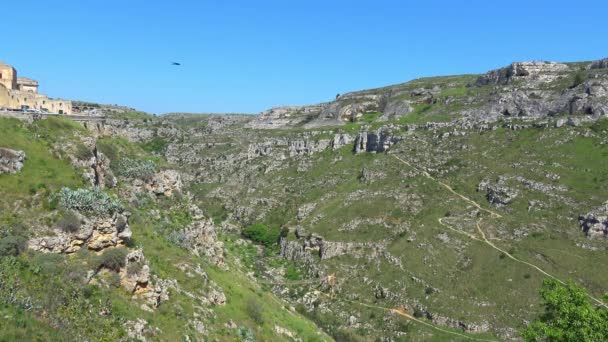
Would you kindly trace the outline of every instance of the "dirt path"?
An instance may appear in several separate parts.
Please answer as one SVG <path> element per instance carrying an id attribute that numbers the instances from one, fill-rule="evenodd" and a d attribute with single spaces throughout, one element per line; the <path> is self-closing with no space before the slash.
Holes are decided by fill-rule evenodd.
<path id="1" fill-rule="evenodd" d="M 564 285 L 567 285 L 564 281 L 551 274 L 539 267 L 533 264 L 517 258 L 506 251 L 498 247 L 487 238 L 480 225 L 482 220 L 481 217 L 476 223 L 476 228 L 479 234 L 479 236 L 455 229 L 442 222 L 442 218 L 437 219 L 440 224 L 460 234 L 468 236 L 470 239 L 483 242 L 498 251 L 502 253 L 514 261 L 528 266 L 534 269 L 544 275 L 555 280 Z M 408 162 L 394 154 L 390 154 L 395 158 L 404 164 L 422 173 L 426 177 L 436 182 L 444 187 L 453 194 L 459 197 L 468 203 L 471 204 L 480 210 L 490 214 L 491 217 L 496 218 L 502 218 L 502 215 L 494 211 L 484 208 L 478 203 L 462 194 L 457 192 L 447 184 L 431 176 L 429 173 L 414 166 Z M 587 296 L 598 304 L 608 308 L 608 305 L 599 299 L 592 296 L 591 294 L 587 293 Z"/>
<path id="2" fill-rule="evenodd" d="M 448 334 L 461 337 L 469 340 L 494 342 L 497 340 L 485 339 L 477 338 L 469 336 L 456 332 L 440 328 L 432 324 L 419 319 L 408 313 L 405 309 L 401 308 L 386 308 L 381 306 L 373 305 L 357 302 L 355 303 L 365 307 L 377 309 L 390 312 L 397 315 L 401 316 L 410 320 L 426 326 L 438 331 Z"/>
<path id="3" fill-rule="evenodd" d="M 410 163 L 401 158 L 394 154 L 389 154 L 404 164 L 412 168 L 421 173 L 426 177 L 436 182 L 441 185 L 453 194 L 459 197 L 470 204 L 474 206 L 478 209 L 484 212 L 488 213 L 493 217 L 501 219 L 502 215 L 496 212 L 489 209 L 483 208 L 480 204 L 466 196 L 457 192 L 449 185 L 437 179 L 429 174 L 428 172 L 414 166 Z"/>

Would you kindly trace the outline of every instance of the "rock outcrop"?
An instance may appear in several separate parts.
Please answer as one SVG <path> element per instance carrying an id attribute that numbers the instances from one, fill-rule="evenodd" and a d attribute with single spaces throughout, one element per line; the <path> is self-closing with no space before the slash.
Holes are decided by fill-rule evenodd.
<path id="1" fill-rule="evenodd" d="M 133 236 L 128 224 L 128 213 L 116 213 L 109 217 L 95 216 L 89 218 L 77 213 L 76 214 L 81 223 L 80 228 L 74 232 L 67 232 L 58 228 L 54 228 L 54 235 L 34 238 L 28 241 L 28 247 L 34 250 L 42 252 L 61 253 L 73 253 L 83 248 L 87 248 L 94 251 L 100 251 L 106 248 L 122 245 Z"/>
<path id="2" fill-rule="evenodd" d="M 374 132 L 365 131 L 361 131 L 355 139 L 354 152 L 357 153 L 371 152 L 372 153 L 379 153 L 387 151 L 392 145 L 399 141 L 399 138 L 393 135 L 387 128 L 381 128 Z"/>
<path id="3" fill-rule="evenodd" d="M 0 174 L 7 173 L 14 174 L 19 172 L 23 168 L 26 157 L 25 152 L 6 148 L 0 148 Z"/>
<path id="4" fill-rule="evenodd" d="M 477 187 L 477 191 L 481 192 L 486 191 L 486 199 L 492 204 L 496 206 L 504 206 L 510 204 L 518 195 L 518 190 L 507 186 L 501 177 L 497 183 L 492 183 L 486 180 L 482 181 Z"/>
<path id="5" fill-rule="evenodd" d="M 134 179 L 132 183 L 132 195 L 144 193 L 154 197 L 159 196 L 172 197 L 176 194 L 180 193 L 183 187 L 183 183 L 179 172 L 174 170 L 164 170 L 157 173 L 150 179 Z"/>
<path id="6" fill-rule="evenodd" d="M 491 71 L 479 77 L 475 83 L 477 86 L 481 86 L 489 84 L 506 84 L 518 80 L 532 80 L 542 82 L 549 82 L 555 80 L 560 74 L 569 70 L 568 66 L 566 64 L 553 62 L 517 62 L 505 67 Z"/>
<path id="7" fill-rule="evenodd" d="M 141 249 L 139 249 L 127 254 L 125 262 L 125 267 L 120 271 L 121 285 L 128 293 L 139 293 L 147 291 L 150 280 L 150 269 L 148 264 Z"/>
<path id="8" fill-rule="evenodd" d="M 182 232 L 184 240 L 183 242 L 191 252 L 198 256 L 204 256 L 213 264 L 221 268 L 226 268 L 224 247 L 223 242 L 219 241 L 215 230 L 215 226 L 212 220 L 202 218 L 195 221 Z"/>
<path id="9" fill-rule="evenodd" d="M 580 228 L 586 235 L 589 239 L 604 238 L 608 237 L 608 201 L 601 206 L 591 211 L 586 214 L 579 217 Z"/>
<path id="10" fill-rule="evenodd" d="M 589 66 L 590 69 L 601 69 L 608 68 L 608 58 L 604 58 L 596 61 L 593 61 Z"/>

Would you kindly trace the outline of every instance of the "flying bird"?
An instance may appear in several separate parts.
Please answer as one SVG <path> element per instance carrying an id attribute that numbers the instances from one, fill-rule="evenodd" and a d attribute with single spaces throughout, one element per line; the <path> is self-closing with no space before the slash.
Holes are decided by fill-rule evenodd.
<path id="1" fill-rule="evenodd" d="M 175 66 L 181 66 L 181 63 L 176 62 L 172 62 L 172 65 Z"/>

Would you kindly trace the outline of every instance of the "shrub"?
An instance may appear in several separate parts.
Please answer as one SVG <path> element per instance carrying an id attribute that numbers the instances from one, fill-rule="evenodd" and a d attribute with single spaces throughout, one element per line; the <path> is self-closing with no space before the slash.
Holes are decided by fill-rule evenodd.
<path id="1" fill-rule="evenodd" d="M 125 248 L 113 248 L 108 250 L 107 250 L 99 257 L 97 265 L 97 269 L 105 268 L 119 272 L 120 268 L 125 266 L 127 251 Z"/>
<path id="2" fill-rule="evenodd" d="M 127 274 L 131 275 L 139 273 L 143 268 L 144 264 L 141 262 L 133 262 L 128 264 L 127 267 Z"/>
<path id="3" fill-rule="evenodd" d="M 118 215 L 118 216 L 115 223 L 118 233 L 123 232 L 127 225 L 127 220 L 124 216 L 120 215 Z"/>
<path id="4" fill-rule="evenodd" d="M 255 242 L 260 243 L 268 247 L 273 245 L 277 243 L 279 239 L 281 232 L 279 228 L 271 226 L 270 227 L 264 224 L 259 223 L 251 225 L 243 230 L 243 236 L 250 239 Z"/>
<path id="5" fill-rule="evenodd" d="M 73 233 L 79 230 L 82 224 L 80 217 L 74 212 L 70 210 L 66 212 L 63 216 L 57 223 L 58 227 L 65 232 L 69 233 Z"/>
<path id="6" fill-rule="evenodd" d="M 78 189 L 74 190 L 64 187 L 55 196 L 59 207 L 66 210 L 74 210 L 82 212 L 93 212 L 99 214 L 107 214 L 122 210 L 122 207 L 119 201 L 97 188 L 91 190 L 87 189 Z"/>
<path id="7" fill-rule="evenodd" d="M 156 166 L 154 162 L 149 160 L 139 160 L 128 158 L 122 158 L 118 164 L 118 174 L 127 178 L 137 178 L 147 180 L 152 178 L 156 172 Z"/>
<path id="8" fill-rule="evenodd" d="M 290 264 L 286 269 L 285 274 L 285 278 L 289 280 L 296 281 L 301 279 L 301 275 L 297 268 L 292 264 Z"/>
<path id="9" fill-rule="evenodd" d="M 263 316 L 262 309 L 259 302 L 256 299 L 252 298 L 250 299 L 249 299 L 246 305 L 246 311 L 249 316 L 253 321 L 259 325 L 263 324 L 264 321 Z"/>
<path id="10" fill-rule="evenodd" d="M 97 150 L 105 155 L 112 162 L 117 160 L 119 152 L 118 153 L 118 148 L 109 141 L 99 140 L 98 140 L 96 144 L 96 146 Z"/>
<path id="11" fill-rule="evenodd" d="M 0 257 L 12 256 L 16 256 L 26 249 L 26 243 L 27 239 L 23 236 L 18 234 L 15 234 L 8 232 L 0 235 Z"/>
<path id="12" fill-rule="evenodd" d="M 76 145 L 76 147 L 75 156 L 80 160 L 87 160 L 93 157 L 93 153 L 88 147 L 81 143 L 80 143 Z"/>
<path id="13" fill-rule="evenodd" d="M 113 273 L 109 275 L 107 279 L 108 285 L 112 287 L 119 288 L 121 284 L 120 281 L 120 275 L 117 273 Z"/>
<path id="14" fill-rule="evenodd" d="M 571 87 L 573 88 L 576 87 L 584 82 L 587 77 L 586 73 L 583 71 L 578 71 L 574 76 L 573 83 Z"/>
<path id="15" fill-rule="evenodd" d="M 168 145 L 168 141 L 160 137 L 154 137 L 154 138 L 143 144 L 142 147 L 145 150 L 149 152 L 156 153 L 163 153 L 166 149 Z"/>

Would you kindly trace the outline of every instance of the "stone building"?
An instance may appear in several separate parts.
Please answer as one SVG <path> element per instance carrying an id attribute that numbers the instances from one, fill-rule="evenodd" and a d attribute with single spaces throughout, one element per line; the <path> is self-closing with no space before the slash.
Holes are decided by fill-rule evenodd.
<path id="1" fill-rule="evenodd" d="M 37 110 L 45 112 L 63 114 L 72 114 L 72 105 L 71 101 L 59 99 L 51 99 L 46 95 L 38 93 L 38 82 L 32 79 L 22 77 L 18 77 L 16 69 L 7 64 L 0 62 L 0 108 L 5 108 L 11 110 L 22 110 L 24 109 Z"/>

